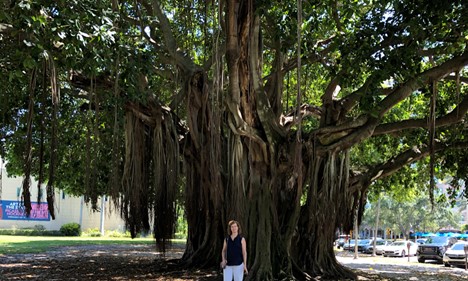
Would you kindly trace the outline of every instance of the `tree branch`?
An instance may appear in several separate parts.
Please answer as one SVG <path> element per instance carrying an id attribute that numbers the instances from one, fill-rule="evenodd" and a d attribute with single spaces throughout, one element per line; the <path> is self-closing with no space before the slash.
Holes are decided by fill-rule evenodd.
<path id="1" fill-rule="evenodd" d="M 91 79 L 90 78 L 85 76 L 81 73 L 76 71 L 71 70 L 69 74 L 69 83 L 75 87 L 86 91 L 89 92 L 91 91 L 90 87 L 91 83 Z M 93 82 L 96 88 L 100 89 L 109 90 L 113 89 L 113 82 L 108 75 L 102 74 L 98 75 L 100 76 L 96 76 Z"/>
<path id="2" fill-rule="evenodd" d="M 301 58 L 301 65 L 304 66 L 318 62 L 322 61 L 322 58 L 327 55 L 331 51 L 332 47 L 328 45 L 328 47 L 322 50 L 317 53 L 313 53 L 305 56 Z M 297 57 L 293 57 L 285 61 L 282 70 L 285 74 L 286 73 L 297 68 Z"/>
<path id="3" fill-rule="evenodd" d="M 274 143 L 274 136 L 278 135 L 285 135 L 278 123 L 278 118 L 275 118 L 275 114 L 271 108 L 269 101 L 264 89 L 261 77 L 261 69 L 259 54 L 259 49 L 261 49 L 260 40 L 260 18 L 257 16 L 253 16 L 251 27 L 250 46 L 249 51 L 250 55 L 249 64 L 252 76 L 251 83 L 254 91 L 256 95 L 259 106 L 257 108 L 257 113 L 263 125 L 267 138 L 270 143 Z M 264 159 L 268 159 L 266 152 L 264 148 Z M 262 149 L 265 143 L 261 143 Z"/>
<path id="4" fill-rule="evenodd" d="M 424 145 L 420 148 L 416 147 L 416 146 L 392 158 L 386 162 L 378 165 L 369 171 L 364 175 L 373 181 L 389 176 L 396 172 L 404 166 L 419 160 L 426 157 L 430 154 L 430 150 L 428 146 Z M 450 149 L 464 149 L 468 148 L 468 142 L 458 142 L 450 145 L 439 143 L 435 145 L 434 152 L 439 152 Z"/>
<path id="5" fill-rule="evenodd" d="M 411 129 L 420 128 L 424 128 L 428 129 L 428 124 L 427 119 L 410 119 L 398 122 L 382 124 L 376 127 L 374 131 L 373 136 L 397 132 L 404 130 Z M 436 119 L 435 127 L 439 127 L 448 126 L 462 121 L 464 117 L 468 111 L 468 96 L 467 94 L 458 106 L 449 113 L 443 116 Z"/>
<path id="6" fill-rule="evenodd" d="M 349 112 L 359 101 L 363 95 L 364 95 L 371 85 L 372 83 L 376 83 L 376 78 L 378 75 L 377 73 L 373 73 L 370 77 L 367 78 L 365 82 L 360 88 L 346 96 L 342 98 L 339 102 L 341 107 L 344 112 L 343 113 Z M 376 94 L 388 95 L 394 91 L 394 89 L 387 89 L 383 88 L 377 93 Z"/>
<path id="7" fill-rule="evenodd" d="M 398 103 L 409 96 L 412 92 L 420 88 L 420 85 L 424 85 L 432 81 L 440 79 L 468 64 L 468 52 L 460 56 L 451 59 L 438 66 L 426 71 L 404 83 L 383 99 L 377 109 L 372 115 L 368 114 L 367 117 L 359 119 L 367 120 L 365 124 L 356 130 L 345 130 L 337 131 L 332 135 L 320 138 L 320 144 L 317 148 L 317 153 L 322 154 L 328 151 L 335 151 L 348 148 L 357 143 L 373 135 L 376 127 L 380 122 L 383 116 L 393 107 Z M 444 121 L 448 123 L 450 118 L 459 118 L 459 114 L 453 117 L 454 113 Z M 462 112 L 465 104 L 458 110 Z M 313 132 L 312 136 L 316 136 L 318 132 Z M 341 127 L 347 129 L 346 124 Z M 327 130 L 322 128 L 321 130 Z"/>
<path id="8" fill-rule="evenodd" d="M 342 30 L 342 26 L 340 20 L 340 18 L 338 12 L 338 4 L 336 0 L 332 2 L 332 15 L 333 19 L 335 22 L 337 30 L 341 32 Z"/>
<path id="9" fill-rule="evenodd" d="M 303 104 L 300 109 L 300 111 L 298 115 L 295 109 L 294 111 L 293 111 L 284 116 L 282 116 L 281 124 L 286 127 L 290 127 L 296 125 L 299 121 L 300 119 L 304 119 L 306 117 L 313 116 L 319 118 L 322 114 L 322 108 L 318 106 L 306 104 Z M 294 116 L 299 116 L 300 114 L 301 118 L 297 118 L 296 122 L 294 122 Z"/>
<path id="10" fill-rule="evenodd" d="M 444 80 L 455 81 L 457 81 L 457 77 L 453 75 L 450 75 L 446 77 L 445 76 Z M 463 83 L 468 84 L 468 77 L 464 77 L 460 76 L 459 79 L 459 81 Z"/>
<path id="11" fill-rule="evenodd" d="M 151 13 L 157 17 L 159 21 L 159 26 L 162 30 L 165 42 L 165 47 L 168 52 L 174 59 L 176 63 L 185 73 L 189 75 L 195 72 L 197 67 L 190 58 L 178 49 L 176 40 L 172 32 L 169 20 L 163 12 L 160 5 L 159 1 L 153 0 L 153 4 L 151 6 L 146 0 L 140 0 L 142 5 Z M 156 42 L 157 40 L 152 39 Z"/>
<path id="12" fill-rule="evenodd" d="M 127 102 L 125 106 L 126 110 L 128 110 L 132 112 L 136 117 L 149 126 L 155 126 L 156 122 L 155 118 L 151 116 L 151 113 L 140 106 L 131 102 Z"/>
<path id="13" fill-rule="evenodd" d="M 468 53 L 464 53 L 462 56 L 454 58 L 440 65 L 422 73 L 398 87 L 394 89 L 382 89 L 382 94 L 387 96 L 381 103 L 379 107 L 380 111 L 376 113 L 381 117 L 396 104 L 401 101 L 413 92 L 419 88 L 421 84 L 426 84 L 433 80 L 438 80 L 444 77 L 453 72 L 468 64 Z M 345 97 L 341 101 L 341 105 L 344 111 L 347 112 L 353 108 L 368 88 L 373 81 L 373 75 L 366 80 L 366 81 L 362 87 Z M 448 76 L 448 79 L 455 79 L 455 76 Z"/>
<path id="14" fill-rule="evenodd" d="M 425 85 L 435 80 L 439 80 L 442 78 L 468 64 L 468 52 L 464 52 L 461 56 L 455 57 L 449 60 L 438 66 L 428 70 L 424 72 L 412 79 L 403 84 L 399 87 L 395 89 L 395 91 L 382 100 L 378 107 L 377 115 L 381 118 L 393 107 L 407 97 L 414 91 L 418 89 L 421 85 Z"/>
<path id="15" fill-rule="evenodd" d="M 332 103 L 333 99 L 333 95 L 335 92 L 338 86 L 339 80 L 339 76 L 335 76 L 330 82 L 327 87 L 325 91 L 324 95 L 322 95 L 322 102 L 324 105 L 327 104 Z"/>
<path id="16" fill-rule="evenodd" d="M 349 112 L 356 104 L 360 99 L 372 80 L 371 78 L 368 78 L 362 87 L 350 94 L 345 97 L 340 101 L 341 105 L 341 106 L 345 112 Z M 385 96 L 386 96 L 394 92 L 397 89 L 391 88 L 382 88 L 378 94 Z M 443 80 L 456 81 L 458 81 L 457 80 L 456 76 L 452 75 L 451 75 L 444 77 Z M 460 82 L 468 84 L 468 77 L 460 77 L 459 80 Z"/>
<path id="17" fill-rule="evenodd" d="M 430 155 L 430 150 L 427 145 L 423 144 L 422 147 L 413 146 L 413 147 L 390 159 L 384 163 L 377 165 L 366 172 L 357 174 L 353 177 L 352 182 L 352 189 L 355 189 L 363 187 L 367 188 L 368 185 L 365 183 L 370 183 L 377 180 L 390 176 L 406 165 L 413 163 L 426 157 Z M 464 149 L 468 148 L 468 142 L 458 142 L 450 145 L 438 143 L 434 148 L 434 152 L 439 152 L 450 149 Z"/>

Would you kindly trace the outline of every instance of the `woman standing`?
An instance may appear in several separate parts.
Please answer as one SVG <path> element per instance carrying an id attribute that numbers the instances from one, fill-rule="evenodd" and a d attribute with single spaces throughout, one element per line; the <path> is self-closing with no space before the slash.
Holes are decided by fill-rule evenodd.
<path id="1" fill-rule="evenodd" d="M 221 264 L 223 271 L 224 281 L 242 281 L 244 273 L 248 275 L 247 264 L 247 257 L 246 242 L 245 238 L 240 235 L 242 233 L 240 225 L 237 221 L 231 220 L 228 224 L 228 236 L 224 241 L 222 253 L 222 260 Z"/>

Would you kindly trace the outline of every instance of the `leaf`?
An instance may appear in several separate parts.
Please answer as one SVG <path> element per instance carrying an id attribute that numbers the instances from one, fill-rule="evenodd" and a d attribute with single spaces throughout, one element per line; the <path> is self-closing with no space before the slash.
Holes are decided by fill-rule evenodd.
<path id="1" fill-rule="evenodd" d="M 35 60 L 28 56 L 29 57 L 26 57 L 23 61 L 23 66 L 28 69 L 30 69 L 34 68 L 36 64 Z"/>
<path id="2" fill-rule="evenodd" d="M 31 8 L 30 4 L 28 0 L 23 0 L 19 2 L 18 5 L 21 8 L 26 10 L 30 10 Z"/>
<path id="3" fill-rule="evenodd" d="M 23 42 L 26 46 L 31 47 L 33 47 L 35 44 L 34 43 L 29 41 L 25 39 L 24 41 L 23 39 Z"/>
<path id="4" fill-rule="evenodd" d="M 79 32 L 78 31 L 79 35 L 83 36 L 81 37 L 91 38 L 92 36 L 84 32 L 80 31 Z"/>

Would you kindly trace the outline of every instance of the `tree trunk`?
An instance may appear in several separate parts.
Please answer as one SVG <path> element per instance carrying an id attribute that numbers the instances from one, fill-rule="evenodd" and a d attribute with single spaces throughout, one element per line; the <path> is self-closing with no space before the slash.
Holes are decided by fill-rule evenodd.
<path id="1" fill-rule="evenodd" d="M 190 267 L 204 267 L 219 263 L 220 259 L 225 225 L 223 206 L 223 187 L 220 168 L 221 159 L 220 104 L 213 104 L 209 97 L 206 74 L 199 69 L 191 76 L 186 85 L 187 99 L 188 121 L 190 128 L 190 132 L 184 145 L 184 151 L 186 167 L 186 190 L 185 195 L 189 198 L 186 203 L 188 230 L 187 248 L 181 261 Z"/>
<path id="2" fill-rule="evenodd" d="M 302 207 L 298 229 L 297 243 L 295 249 L 295 260 L 297 264 L 307 272 L 313 276 L 321 275 L 325 278 L 331 278 L 344 279 L 348 278 L 355 279 L 356 275 L 341 265 L 336 261 L 335 254 L 333 250 L 333 241 L 336 228 L 343 223 L 339 218 L 347 218 L 352 211 L 352 205 L 353 196 L 349 192 L 349 152 L 343 153 L 330 153 L 325 157 L 316 157 L 312 154 L 308 176 L 309 180 L 309 186 L 306 204 Z"/>
<path id="3" fill-rule="evenodd" d="M 270 219 L 271 207 L 271 181 L 267 179 L 267 175 L 261 171 L 257 165 L 262 164 L 257 162 L 251 170 L 248 196 L 247 201 L 249 205 L 246 220 L 248 227 L 248 247 L 252 261 L 249 263 L 251 272 L 248 280 L 272 280 L 273 277 L 271 260 L 272 222 Z"/>
<path id="4" fill-rule="evenodd" d="M 219 264 L 223 239 L 227 234 L 225 228 L 229 220 L 239 220 L 247 242 L 249 275 L 247 280 L 306 279 L 305 273 L 333 278 L 356 278 L 355 274 L 337 263 L 333 249 L 333 239 L 336 228 L 342 225 L 349 228 L 353 223 L 347 219 L 355 206 L 361 207 L 359 189 L 350 189 L 349 174 L 349 152 L 331 152 L 324 156 L 317 156 L 314 147 L 316 140 L 308 140 L 304 146 L 293 137 L 278 133 L 273 120 L 267 116 L 273 116 L 259 71 L 263 68 L 258 57 L 259 39 L 259 20 L 255 16 L 255 0 L 241 0 L 226 2 L 226 54 L 229 77 L 228 93 L 225 100 L 227 113 L 223 120 L 217 109 L 222 106 L 211 101 L 204 72 L 196 71 L 191 77 L 186 87 L 188 99 L 187 113 L 190 132 L 185 144 L 187 209 L 189 230 L 187 246 L 183 259 L 186 265 L 201 266 Z M 330 108 L 323 127 L 337 121 Z M 304 186 L 308 187 L 306 204 L 301 207 L 300 200 Z M 221 145 L 226 153 L 221 154 Z"/>

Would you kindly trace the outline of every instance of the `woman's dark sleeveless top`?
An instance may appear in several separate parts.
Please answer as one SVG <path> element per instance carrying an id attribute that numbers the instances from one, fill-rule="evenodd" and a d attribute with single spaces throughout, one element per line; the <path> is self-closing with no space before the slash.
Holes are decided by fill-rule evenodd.
<path id="1" fill-rule="evenodd" d="M 227 265 L 231 266 L 235 266 L 239 265 L 243 263 L 242 246 L 241 242 L 242 238 L 241 235 L 237 235 L 234 239 L 233 241 L 229 235 L 226 239 L 227 243 Z"/>

